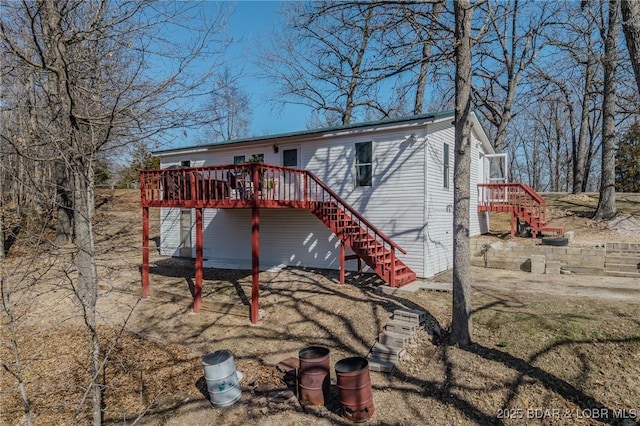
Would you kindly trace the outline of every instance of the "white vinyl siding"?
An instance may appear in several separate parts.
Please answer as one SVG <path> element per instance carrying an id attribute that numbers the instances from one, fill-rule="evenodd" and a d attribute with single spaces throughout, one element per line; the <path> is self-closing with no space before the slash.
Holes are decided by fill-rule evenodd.
<path id="1" fill-rule="evenodd" d="M 299 166 L 312 172 L 368 220 L 406 251 L 406 255 L 397 252 L 398 257 L 410 266 L 419 277 L 429 277 L 452 267 L 453 233 L 452 229 L 453 211 L 453 172 L 449 172 L 450 189 L 444 187 L 443 147 L 449 143 L 450 171 L 454 162 L 454 129 L 448 116 L 434 123 L 414 125 L 410 128 L 381 129 L 308 136 L 301 140 L 283 141 L 278 153 L 274 153 L 273 142 L 259 142 L 216 147 L 201 152 L 166 155 L 161 158 L 163 168 L 189 158 L 193 166 L 233 164 L 238 155 L 250 159 L 252 154 L 264 153 L 264 163 L 281 165 L 283 146 L 299 146 L 298 158 Z M 260 266 L 262 270 L 281 265 L 339 269 L 339 240 L 317 218 L 307 211 L 290 209 L 260 209 Z M 205 267 L 251 269 L 251 209 L 204 209 L 204 247 Z M 161 255 L 177 255 L 179 243 L 179 209 L 162 208 L 161 213 Z M 481 147 L 474 135 L 472 143 L 470 226 L 471 235 L 479 234 L 484 216 L 477 213 L 477 182 L 482 181 L 478 160 Z M 373 148 L 372 169 L 372 186 L 356 186 L 356 143 L 371 143 Z M 355 270 L 357 262 L 348 260 L 346 269 Z"/>
<path id="2" fill-rule="evenodd" d="M 160 208 L 160 254 L 166 256 L 179 256 L 180 236 L 180 209 L 176 208 Z"/>
<path id="3" fill-rule="evenodd" d="M 484 232 L 488 232 L 488 212 L 477 212 L 478 199 L 479 195 L 477 184 L 483 182 L 482 170 L 483 169 L 480 164 L 480 153 L 484 153 L 481 145 L 473 130 L 471 134 L 472 157 L 470 175 L 470 232 L 470 236 L 477 236 Z"/>
<path id="4" fill-rule="evenodd" d="M 332 269 L 337 269 L 339 265 L 338 254 L 339 240 L 317 218 L 307 211 L 290 209 L 260 209 L 260 269 L 264 270 L 284 265 Z M 251 209 L 206 209 L 204 215 L 205 267 L 240 269 L 251 269 Z M 357 265 L 353 262 L 347 262 L 348 269 L 355 269 Z"/>
<path id="5" fill-rule="evenodd" d="M 426 176 L 427 186 L 425 205 L 425 237 L 424 241 L 426 255 L 425 260 L 426 276 L 432 276 L 451 268 L 453 255 L 453 192 L 443 186 L 444 167 L 443 163 L 444 153 L 444 146 L 454 140 L 454 129 L 449 122 L 442 121 L 429 126 L 428 140 L 425 145 L 426 155 L 426 161 L 423 165 Z M 450 172 L 450 179 L 454 178 Z"/>
<path id="6" fill-rule="evenodd" d="M 355 143 L 363 140 L 358 135 L 349 135 L 328 141 L 324 140 L 310 141 L 302 145 L 302 167 L 314 173 L 377 228 L 383 232 L 408 253 L 396 252 L 398 257 L 409 265 L 420 276 L 424 276 L 424 230 L 422 225 L 424 216 L 423 196 L 424 192 L 423 166 L 424 162 L 424 150 L 420 141 L 407 139 L 405 131 L 396 130 L 377 134 L 372 138 L 374 147 L 373 170 L 373 187 L 353 187 L 352 183 L 355 178 Z"/>

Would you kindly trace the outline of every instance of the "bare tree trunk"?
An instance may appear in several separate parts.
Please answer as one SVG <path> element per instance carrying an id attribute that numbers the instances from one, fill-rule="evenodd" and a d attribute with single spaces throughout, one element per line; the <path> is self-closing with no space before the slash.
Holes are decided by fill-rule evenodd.
<path id="1" fill-rule="evenodd" d="M 369 7 L 366 12 L 365 23 L 363 30 L 363 35 L 357 50 L 357 56 L 355 61 L 351 68 L 352 75 L 351 75 L 346 96 L 345 107 L 341 119 L 342 124 L 349 124 L 353 117 L 353 111 L 356 100 L 356 91 L 360 82 L 363 61 L 365 56 L 371 35 L 370 24 L 373 17 L 373 7 Z"/>
<path id="2" fill-rule="evenodd" d="M 604 66 L 604 87 L 602 111 L 603 115 L 602 132 L 602 150 L 600 195 L 597 209 L 594 218 L 599 219 L 609 219 L 617 213 L 615 201 L 615 126 L 616 100 L 616 90 L 617 86 L 615 72 L 617 64 L 617 45 L 619 32 L 618 25 L 618 0 L 609 0 L 608 17 L 608 26 L 604 39 L 605 43 Z"/>
<path id="3" fill-rule="evenodd" d="M 471 62 L 471 23 L 473 11 L 469 0 L 459 0 L 454 2 L 456 57 L 455 89 L 456 93 L 455 120 L 454 192 L 453 235 L 454 240 L 453 257 L 453 306 L 451 332 L 451 343 L 464 347 L 471 343 L 471 281 L 469 235 L 470 203 L 471 126 L 470 120 Z"/>
<path id="4" fill-rule="evenodd" d="M 215 19 L 200 23 L 197 17 L 187 18 L 194 11 L 191 5 L 153 3 L 68 0 L 39 0 L 22 2 L 4 2 L 0 21 L 3 55 L 34 77 L 37 87 L 31 109 L 19 99 L 27 90 L 14 90 L 12 100 L 17 109 L 33 119 L 32 132 L 13 146 L 24 170 L 24 178 L 12 172 L 12 183 L 18 192 L 21 184 L 30 198 L 38 190 L 33 183 L 42 175 L 44 187 L 56 190 L 60 237 L 75 244 L 74 263 L 77 275 L 71 279 L 77 308 L 84 321 L 93 360 L 85 384 L 86 393 L 78 404 L 71 423 L 86 423 L 87 404 L 90 399 L 92 423 L 99 426 L 102 421 L 102 373 L 100 342 L 97 329 L 96 307 L 98 291 L 95 245 L 92 224 L 94 212 L 94 163 L 101 154 L 133 142 L 140 142 L 175 127 L 177 123 L 192 123 L 185 128 L 192 128 L 210 121 L 203 114 L 190 112 L 179 119 L 169 100 L 189 99 L 213 85 L 213 74 L 198 70 L 199 78 L 193 78 L 197 60 L 213 54 L 213 35 L 223 23 L 227 12 L 221 10 Z M 196 39 L 186 51 L 178 51 L 175 43 L 166 41 L 155 28 L 195 23 L 192 27 Z M 160 44 L 165 46 L 167 59 L 181 64 L 168 76 L 153 76 L 147 72 L 146 48 L 157 43 L 155 53 L 163 54 Z M 27 125 L 18 119 L 12 123 L 11 131 L 22 136 Z M 143 15 L 150 25 L 141 27 L 137 24 Z M 20 86 L 20 76 L 9 75 Z M 46 164 L 42 171 L 38 164 Z"/>
<path id="5" fill-rule="evenodd" d="M 587 139 L 589 135 L 589 96 L 593 79 L 594 66 L 590 57 L 585 64 L 585 75 L 582 104 L 580 127 L 577 143 L 573 151 L 573 193 L 578 194 L 585 191 L 587 182 L 587 172 L 585 171 L 587 151 Z"/>
<path id="6" fill-rule="evenodd" d="M 0 166 L 0 260 L 5 259 L 5 249 L 4 226 L 4 170 L 3 166 Z M 0 279 L 2 279 L 3 270 L 0 270 Z"/>
<path id="7" fill-rule="evenodd" d="M 563 144 L 562 135 L 562 126 L 560 120 L 559 113 L 559 108 L 556 104 L 554 115 L 554 130 L 555 142 L 554 146 L 553 171 L 552 175 L 554 176 L 553 188 L 552 191 L 560 191 L 561 169 L 562 161 L 563 159 L 561 155 L 561 148 Z"/>
<path id="8" fill-rule="evenodd" d="M 74 205 L 75 217 L 74 221 L 75 237 L 77 251 L 75 262 L 78 273 L 77 296 L 82 306 L 85 324 L 90 335 L 92 351 L 92 361 L 90 391 L 93 413 L 93 426 L 101 425 L 102 417 L 101 407 L 102 403 L 102 391 L 99 381 L 99 375 L 101 370 L 100 359 L 100 347 L 97 328 L 96 315 L 96 306 L 98 294 L 98 288 L 97 271 L 95 261 L 95 246 L 92 227 L 94 195 L 92 165 L 87 159 L 83 159 L 73 168 L 74 186 Z"/>
<path id="9" fill-rule="evenodd" d="M 56 191 L 56 199 L 57 220 L 55 244 L 59 246 L 67 244 L 71 242 L 73 238 L 74 218 L 72 191 L 69 190 L 70 182 L 69 173 L 63 160 L 55 160 L 55 167 Z"/>
<path id="10" fill-rule="evenodd" d="M 640 1 L 636 0 L 621 0 L 621 6 L 623 30 L 625 35 L 627 46 L 634 71 L 639 95 L 640 93 Z"/>
<path id="11" fill-rule="evenodd" d="M 425 38 L 422 42 L 422 59 L 416 85 L 417 86 L 416 91 L 413 114 L 417 115 L 422 114 L 423 110 L 424 97 L 426 85 L 428 78 L 428 72 L 431 61 L 431 56 L 432 48 L 435 43 L 434 39 L 436 30 L 437 29 L 439 16 L 444 7 L 444 1 L 439 1 L 432 4 L 431 21 L 428 32 Z M 415 32 L 419 32 L 418 28 Z"/>
<path id="12" fill-rule="evenodd" d="M 56 164 L 56 184 L 59 200 L 59 223 L 68 226 L 71 221 L 73 228 L 73 237 L 76 247 L 75 265 L 77 270 L 77 280 L 76 295 L 80 303 L 84 320 L 91 340 L 92 355 L 91 376 L 88 388 L 92 403 L 93 426 L 102 425 L 102 390 L 99 384 L 100 360 L 100 349 L 97 331 L 96 308 L 98 293 L 97 271 L 95 261 L 95 248 L 92 225 L 94 203 L 93 160 L 92 155 L 95 151 L 95 143 L 90 138 L 93 133 L 85 124 L 80 125 L 75 117 L 77 104 L 73 92 L 70 88 L 75 83 L 68 64 L 71 55 L 64 40 L 64 31 L 62 21 L 62 12 L 58 9 L 59 5 L 53 0 L 44 0 L 43 15 L 46 19 L 51 62 L 49 66 L 55 75 L 51 88 L 58 100 L 60 112 L 59 125 L 68 132 L 63 148 L 60 148 L 60 156 L 67 159 L 67 163 L 60 161 Z M 71 182 L 73 197 L 68 197 L 68 182 Z M 68 165 L 68 171 L 63 168 Z"/>
<path id="13" fill-rule="evenodd" d="M 46 0 L 41 3 L 43 23 L 42 28 L 46 50 L 42 59 L 47 62 L 46 69 L 51 72 L 51 76 L 47 79 L 48 93 L 52 98 L 51 105 L 53 118 L 51 123 L 52 127 L 59 126 L 69 132 L 73 133 L 68 120 L 72 117 L 73 109 L 71 94 L 67 89 L 70 85 L 68 71 L 66 67 L 67 55 L 67 47 L 63 41 L 62 17 L 56 3 L 51 0 Z M 58 217 L 55 244 L 63 245 L 72 241 L 73 235 L 73 201 L 70 196 L 67 166 L 62 159 L 70 152 L 63 147 L 68 144 L 62 142 L 58 158 L 55 162 L 56 196 L 56 206 Z M 74 136 L 69 134 L 69 138 Z"/>

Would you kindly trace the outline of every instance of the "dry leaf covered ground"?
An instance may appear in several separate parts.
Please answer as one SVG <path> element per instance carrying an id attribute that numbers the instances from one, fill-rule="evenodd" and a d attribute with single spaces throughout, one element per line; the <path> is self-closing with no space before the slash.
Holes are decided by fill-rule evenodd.
<path id="1" fill-rule="evenodd" d="M 194 425 L 290 425 L 349 424 L 338 415 L 334 370 L 331 374 L 333 400 L 325 407 L 304 409 L 294 396 L 288 399 L 277 391 L 292 388 L 275 364 L 314 343 L 329 347 L 332 366 L 343 357 L 366 354 L 395 308 L 404 307 L 427 310 L 430 326 L 437 322 L 446 328 L 450 322 L 451 294 L 422 290 L 412 294 L 385 294 L 377 290 L 381 283 L 372 276 L 348 277 L 349 285 L 338 285 L 336 272 L 295 269 L 261 273 L 261 307 L 265 314 L 259 325 L 251 327 L 247 317 L 207 311 L 192 315 L 188 302 L 193 273 L 192 261 L 152 256 L 152 298 L 140 301 L 140 214 L 135 191 L 106 192 L 99 206 L 96 224 L 101 292 L 98 309 L 102 325 L 99 330 L 106 361 L 103 375 L 105 424 Z M 562 276 L 558 282 L 533 280 L 528 273 L 474 269 L 475 288 L 473 296 L 474 346 L 464 350 L 442 344 L 422 330 L 408 346 L 406 357 L 392 374 L 371 373 L 375 413 L 369 424 L 400 425 L 429 424 L 623 424 L 636 424 L 640 410 L 640 285 L 629 279 L 608 282 L 609 290 L 620 297 L 604 298 L 581 290 L 591 277 Z M 4 367 L 0 373 L 0 424 L 18 424 L 25 419 L 17 382 L 11 372 L 22 372 L 36 424 L 68 424 L 76 412 L 81 425 L 90 423 L 86 402 L 82 404 L 89 363 L 89 350 L 70 290 L 73 274 L 69 254 L 62 249 L 55 253 L 9 259 L 6 266 L 12 287 L 13 324 L 5 314 L 2 319 L 0 355 Z M 201 361 L 203 354 L 220 349 L 232 349 L 237 369 L 244 374 L 241 399 L 230 407 L 215 407 L 207 400 Z M 245 303 L 252 280 L 247 271 L 206 270 L 205 275 L 205 301 Z M 563 215 L 562 221 L 584 220 L 580 215 Z M 603 236 L 619 235 L 610 229 L 603 229 Z M 16 348 L 23 369 L 15 367 Z M 152 235 L 158 232 L 156 215 Z M 620 239 L 638 238 L 620 234 Z"/>

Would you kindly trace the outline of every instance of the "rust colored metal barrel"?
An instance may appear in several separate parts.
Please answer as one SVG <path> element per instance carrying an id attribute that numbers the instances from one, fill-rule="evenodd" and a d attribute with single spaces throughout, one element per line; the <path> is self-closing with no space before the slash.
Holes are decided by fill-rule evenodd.
<path id="1" fill-rule="evenodd" d="M 373 415 L 375 411 L 368 363 L 367 359 L 362 357 L 350 357 L 338 361 L 335 366 L 338 390 L 338 397 L 341 409 L 341 415 L 345 418 L 353 422 L 363 422 L 369 420 Z"/>
<path id="2" fill-rule="evenodd" d="M 328 403 L 330 398 L 330 364 L 329 349 L 321 346 L 310 346 L 299 351 L 299 368 L 298 375 L 299 397 L 300 403 L 305 406 L 314 405 L 324 405 Z"/>

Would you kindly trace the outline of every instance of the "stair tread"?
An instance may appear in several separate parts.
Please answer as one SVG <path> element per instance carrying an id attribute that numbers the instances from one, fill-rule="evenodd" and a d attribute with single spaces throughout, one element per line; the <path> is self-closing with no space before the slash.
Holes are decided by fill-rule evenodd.
<path id="1" fill-rule="evenodd" d="M 372 230 L 362 225 L 347 212 L 348 207 L 343 208 L 334 201 L 323 201 L 310 204 L 311 210 L 320 220 L 354 251 L 355 255 L 359 257 L 381 277 L 389 285 L 396 287 L 415 280 L 416 274 L 398 258 L 392 263 L 392 250 L 378 238 Z M 392 271 L 395 279 L 391 282 Z"/>

